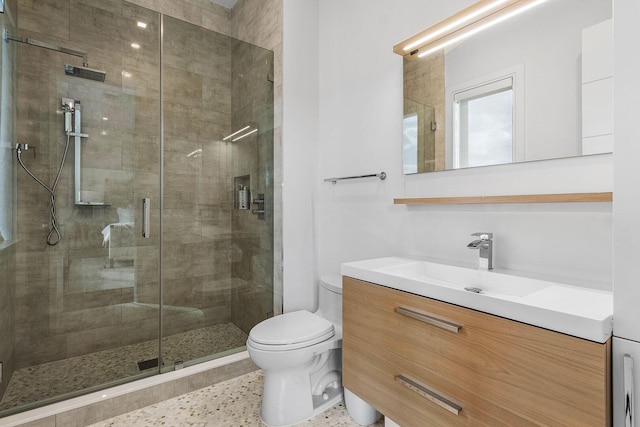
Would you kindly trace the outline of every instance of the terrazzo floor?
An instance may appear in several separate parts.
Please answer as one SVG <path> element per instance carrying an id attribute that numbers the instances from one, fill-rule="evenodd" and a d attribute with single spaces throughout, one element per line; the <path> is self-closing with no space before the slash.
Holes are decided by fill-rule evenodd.
<path id="1" fill-rule="evenodd" d="M 263 375 L 261 371 L 255 371 L 248 374 L 134 411 L 91 425 L 91 427 L 149 427 L 154 426 L 177 427 L 189 426 L 202 427 L 239 427 L 266 426 L 260 419 L 260 409 L 263 381 Z M 357 423 L 351 419 L 343 405 L 340 404 L 309 420 L 296 425 L 303 427 L 359 427 Z M 384 426 L 384 421 L 380 420 L 373 426 Z"/>
<path id="2" fill-rule="evenodd" d="M 158 344 L 157 339 L 140 343 L 20 369 L 13 373 L 9 385 L 0 402 L 0 412 L 31 403 L 102 385 L 141 374 L 138 362 L 158 357 Z M 199 329 L 166 337 L 163 340 L 163 357 L 165 361 L 192 360 L 245 346 L 247 335 L 233 324 L 227 323 Z M 149 372 L 157 371 L 157 368 L 150 368 Z"/>

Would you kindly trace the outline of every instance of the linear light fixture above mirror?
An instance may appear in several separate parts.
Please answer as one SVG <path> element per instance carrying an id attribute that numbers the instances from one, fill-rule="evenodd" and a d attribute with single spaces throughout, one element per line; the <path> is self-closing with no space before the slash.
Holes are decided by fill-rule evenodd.
<path id="1" fill-rule="evenodd" d="M 419 33 L 394 46 L 394 52 L 406 58 L 421 58 L 458 42 L 503 21 L 543 3 L 548 0 L 481 0 Z"/>

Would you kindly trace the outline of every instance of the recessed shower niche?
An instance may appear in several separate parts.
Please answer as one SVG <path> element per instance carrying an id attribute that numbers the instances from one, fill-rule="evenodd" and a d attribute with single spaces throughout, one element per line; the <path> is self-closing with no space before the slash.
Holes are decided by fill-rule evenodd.
<path id="1" fill-rule="evenodd" d="M 234 177 L 234 184 L 235 194 L 234 196 L 235 208 L 239 210 L 249 210 L 251 205 L 251 182 L 250 175 L 244 175 L 246 176 Z"/>
<path id="2" fill-rule="evenodd" d="M 63 48 L 56 50 L 13 41 L 2 43 L 2 101 L 13 108 L 1 108 L 0 129 L 11 140 L 36 148 L 36 156 L 22 150 L 22 162 L 51 189 L 70 137 L 70 143 L 55 191 L 55 224 L 62 238 L 54 247 L 46 242 L 51 226 L 51 195 L 19 166 L 15 145 L 9 161 L 0 163 L 2 175 L 16 177 L 2 181 L 2 211 L 11 214 L 0 218 L 0 276 L 7 279 L 0 282 L 0 359 L 3 363 L 3 377 L 0 386 L 0 416 L 174 369 L 175 363 L 183 360 L 185 366 L 243 350 L 249 329 L 273 311 L 273 221 L 256 221 L 249 211 L 238 211 L 229 188 L 235 177 L 251 177 L 250 182 L 239 184 L 273 197 L 273 84 L 266 77 L 273 73 L 273 52 L 127 2 L 61 2 L 60 9 L 5 3 L 16 8 L 0 16 L 15 38 L 27 37 Z M 104 71 L 104 82 L 65 72 L 69 67 L 82 68 L 84 59 L 64 52 L 70 49 L 89 53 L 89 69 Z M 245 140 L 227 144 L 222 138 L 246 123 L 255 124 L 256 132 Z M 73 111 L 65 111 L 63 98 L 75 101 Z M 19 13 L 21 26 L 11 27 L 10 17 Z M 76 129 L 74 114 L 80 105 L 81 127 Z M 76 179 L 76 162 L 80 162 L 80 180 Z M 61 26 L 41 24 L 67 22 Z"/>

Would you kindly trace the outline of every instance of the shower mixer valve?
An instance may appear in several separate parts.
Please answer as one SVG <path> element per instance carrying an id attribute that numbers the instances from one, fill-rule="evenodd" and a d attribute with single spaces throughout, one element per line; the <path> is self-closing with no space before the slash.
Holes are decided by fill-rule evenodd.
<path id="1" fill-rule="evenodd" d="M 36 148 L 35 146 L 31 146 L 27 144 L 16 143 L 15 148 L 19 155 L 22 151 L 33 151 L 33 158 L 36 159 Z"/>

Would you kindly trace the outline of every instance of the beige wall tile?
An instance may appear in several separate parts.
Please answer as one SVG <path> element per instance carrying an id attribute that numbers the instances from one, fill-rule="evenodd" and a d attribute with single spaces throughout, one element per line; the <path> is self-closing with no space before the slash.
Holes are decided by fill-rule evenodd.
<path id="1" fill-rule="evenodd" d="M 38 0 L 18 0 L 18 28 L 21 29 L 35 31 L 51 35 L 65 39 L 69 39 L 70 23 L 69 19 L 70 13 L 70 2 L 67 0 L 54 0 L 44 3 Z"/>

